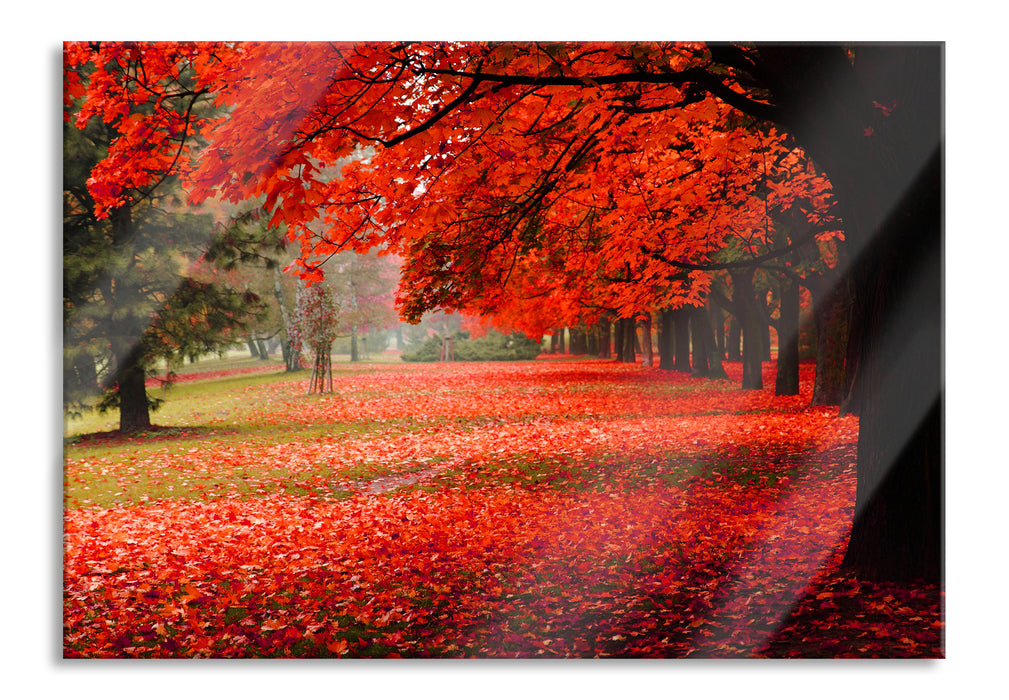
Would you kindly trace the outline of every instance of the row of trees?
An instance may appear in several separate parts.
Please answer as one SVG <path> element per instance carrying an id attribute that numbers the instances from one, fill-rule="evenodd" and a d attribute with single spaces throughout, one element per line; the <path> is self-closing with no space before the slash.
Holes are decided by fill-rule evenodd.
<path id="1" fill-rule="evenodd" d="M 846 562 L 867 577 L 941 577 L 941 513 L 940 251 L 942 198 L 941 47 L 934 45 L 768 45 L 679 43 L 417 43 L 267 43 L 67 44 L 66 99 L 83 99 L 75 118 L 79 126 L 98 116 L 118 134 L 88 180 L 96 219 L 114 221 L 171 173 L 180 173 L 192 202 L 260 203 L 263 214 L 301 247 L 295 267 L 309 283 L 323 279 L 326 262 L 343 251 L 389 250 L 405 261 L 396 303 L 409 321 L 433 309 L 458 309 L 537 336 L 554 327 L 596 323 L 609 312 L 631 338 L 635 319 L 661 318 L 660 358 L 688 326 L 711 372 L 711 317 L 717 309 L 730 311 L 742 327 L 743 387 L 759 388 L 763 314 L 755 280 L 759 271 L 774 278 L 783 390 L 791 382 L 797 309 L 808 294 L 822 350 L 818 375 L 861 416 L 857 515 Z"/>

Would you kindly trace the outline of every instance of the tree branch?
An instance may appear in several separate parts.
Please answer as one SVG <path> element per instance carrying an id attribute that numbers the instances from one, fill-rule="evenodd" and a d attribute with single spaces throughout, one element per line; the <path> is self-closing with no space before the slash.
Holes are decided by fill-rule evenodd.
<path id="1" fill-rule="evenodd" d="M 735 261 L 720 263 L 693 263 L 671 260 L 657 250 L 645 247 L 642 249 L 646 254 L 654 259 L 671 266 L 686 270 L 707 271 L 742 269 L 753 267 L 759 267 L 766 261 L 775 259 L 790 252 L 815 239 L 816 235 L 833 229 L 833 227 L 819 227 L 813 229 L 790 244 L 782 248 L 773 250 L 749 260 L 743 261 Z"/>
<path id="2" fill-rule="evenodd" d="M 700 67 L 693 67 L 685 70 L 666 73 L 651 73 L 644 71 L 636 71 L 605 75 L 566 76 L 561 75 L 539 76 L 528 76 L 461 71 L 451 69 L 421 68 L 418 73 L 470 78 L 475 81 L 492 82 L 509 86 L 527 85 L 536 86 L 598 87 L 605 85 L 634 84 L 650 84 L 680 86 L 689 83 L 697 84 L 719 99 L 737 109 L 758 119 L 778 122 L 781 118 L 780 110 L 773 105 L 755 100 L 730 88 L 717 76 Z"/>

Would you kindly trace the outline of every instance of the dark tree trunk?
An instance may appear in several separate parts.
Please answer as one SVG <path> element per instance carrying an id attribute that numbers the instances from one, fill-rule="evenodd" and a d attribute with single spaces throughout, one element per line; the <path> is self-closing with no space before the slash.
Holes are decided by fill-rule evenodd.
<path id="1" fill-rule="evenodd" d="M 729 325 L 729 330 L 726 349 L 726 359 L 729 361 L 741 361 L 741 353 L 740 349 L 741 343 L 741 324 L 736 316 L 732 316 Z"/>
<path id="2" fill-rule="evenodd" d="M 662 309 L 660 312 L 660 319 L 658 335 L 658 348 L 660 361 L 659 368 L 665 370 L 669 370 L 674 369 L 673 348 L 673 341 L 674 337 L 673 328 L 673 311 L 669 309 Z"/>
<path id="3" fill-rule="evenodd" d="M 140 357 L 140 351 L 136 350 L 127 354 L 122 360 L 116 375 L 120 405 L 120 432 L 129 433 L 151 429 L 150 410 L 146 389 L 146 373 Z"/>
<path id="4" fill-rule="evenodd" d="M 280 267 L 274 267 L 274 296 L 278 304 L 283 324 L 281 344 L 285 365 L 285 371 L 292 372 L 302 370 L 302 364 L 300 347 L 291 340 L 291 332 L 292 322 L 285 303 L 281 281 Z"/>
<path id="5" fill-rule="evenodd" d="M 717 346 L 715 339 L 716 330 L 711 327 L 710 323 L 713 313 L 717 312 L 719 320 L 721 317 L 721 311 L 715 309 L 715 304 L 709 299 L 707 304 L 707 308 L 701 311 L 703 318 L 698 320 L 702 331 L 707 339 L 707 344 L 709 349 L 708 356 L 708 377 L 714 379 L 727 379 L 728 377 L 723 366 L 723 356 L 722 351 Z"/>
<path id="6" fill-rule="evenodd" d="M 714 338 L 715 346 L 714 351 L 717 353 L 720 360 L 725 358 L 726 345 L 724 315 L 722 310 L 716 304 L 709 301 L 707 305 L 709 316 L 709 321 L 711 325 Z"/>
<path id="7" fill-rule="evenodd" d="M 850 310 L 850 301 L 846 277 L 827 290 L 821 290 L 813 296 L 813 310 L 816 338 L 816 371 L 811 406 L 839 406 L 844 399 L 848 386 L 846 382 L 845 364 L 848 342 L 848 333 Z"/>
<path id="8" fill-rule="evenodd" d="M 150 408 L 145 385 L 146 375 L 142 345 L 143 336 L 149 324 L 149 320 L 143 310 L 140 290 L 127 282 L 130 274 L 125 274 L 108 292 L 116 311 L 116 326 L 109 335 L 116 369 L 114 380 L 119 401 L 120 419 L 120 431 L 127 433 L 146 430 L 151 427 Z M 114 209 L 110 216 L 113 240 L 117 249 L 130 250 L 135 236 L 131 207 L 127 205 Z"/>
<path id="9" fill-rule="evenodd" d="M 625 362 L 624 334 L 624 330 L 626 319 L 621 318 L 617 318 L 614 323 L 613 336 L 613 342 L 615 358 L 616 362 Z"/>
<path id="10" fill-rule="evenodd" d="M 763 388 L 761 359 L 763 350 L 763 339 L 761 328 L 764 323 L 757 305 L 753 280 L 754 268 L 737 270 L 731 273 L 733 284 L 733 303 L 739 311 L 739 319 L 742 330 L 742 377 L 741 388 L 747 390 Z"/>
<path id="11" fill-rule="evenodd" d="M 862 342 L 853 397 L 860 420 L 856 514 L 845 563 L 869 578 L 888 580 L 922 578 L 939 583 L 942 578 L 942 436 L 943 410 L 941 352 L 941 160 L 938 152 L 882 227 L 879 238 L 872 242 L 868 264 L 857 268 L 856 311 L 861 317 Z"/>
<path id="12" fill-rule="evenodd" d="M 634 318 L 624 319 L 622 345 L 623 343 L 623 361 L 627 363 L 636 363 L 636 324 Z"/>
<path id="13" fill-rule="evenodd" d="M 787 127 L 823 167 L 831 181 L 845 222 L 855 298 L 850 343 L 854 377 L 851 400 L 859 418 L 856 507 L 853 527 L 844 562 L 856 575 L 875 580 L 943 582 L 943 477 L 942 442 L 944 406 L 942 364 L 942 217 L 943 213 L 942 46 L 906 44 L 856 45 L 847 50 L 835 44 L 765 46 L 759 49 L 760 72 Z"/>
<path id="14" fill-rule="evenodd" d="M 264 361 L 269 360 L 269 356 L 266 343 L 263 339 L 257 339 L 256 343 L 258 351 L 258 355 L 259 359 Z"/>
<path id="15" fill-rule="evenodd" d="M 600 336 L 598 325 L 586 326 L 585 334 L 586 344 L 586 353 L 592 356 L 598 356 L 600 351 L 599 335 Z"/>
<path id="16" fill-rule="evenodd" d="M 780 282 L 780 315 L 777 329 L 778 337 L 778 353 L 776 369 L 775 395 L 782 396 L 799 395 L 799 333 L 800 291 L 796 281 L 783 276 Z"/>
<path id="17" fill-rule="evenodd" d="M 572 355 L 582 355 L 587 354 L 588 350 L 586 333 L 582 327 L 578 327 L 569 329 L 570 338 L 569 345 L 569 350 Z"/>
<path id="18" fill-rule="evenodd" d="M 641 348 L 642 360 L 643 367 L 651 368 L 654 363 L 652 337 L 652 322 L 651 315 L 649 314 L 644 316 L 639 325 L 640 335 L 639 344 Z"/>
<path id="19" fill-rule="evenodd" d="M 609 359 L 612 355 L 612 343 L 611 336 L 612 334 L 611 323 L 606 317 L 601 317 L 597 323 L 598 343 L 598 357 L 601 359 Z"/>
<path id="20" fill-rule="evenodd" d="M 350 362 L 359 362 L 359 356 L 357 326 L 351 326 L 350 347 Z"/>
<path id="21" fill-rule="evenodd" d="M 675 352 L 674 369 L 683 372 L 691 372 L 690 358 L 689 310 L 684 307 L 673 310 L 674 328 L 674 342 Z"/>
<path id="22" fill-rule="evenodd" d="M 249 350 L 251 358 L 257 358 L 259 354 L 259 350 L 254 339 L 250 337 L 247 340 L 247 346 Z"/>
<path id="23" fill-rule="evenodd" d="M 708 359 L 710 347 L 707 330 L 707 317 L 703 307 L 688 307 L 692 352 L 691 371 L 693 376 L 707 377 L 709 373 Z"/>
<path id="24" fill-rule="evenodd" d="M 285 371 L 290 372 L 300 371 L 302 369 L 300 353 L 297 352 L 293 342 L 288 339 L 284 339 L 281 344 L 282 353 L 285 365 Z"/>

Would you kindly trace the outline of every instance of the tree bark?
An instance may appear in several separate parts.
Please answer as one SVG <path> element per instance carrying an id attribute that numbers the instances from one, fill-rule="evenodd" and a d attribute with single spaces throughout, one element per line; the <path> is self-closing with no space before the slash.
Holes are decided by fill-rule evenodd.
<path id="1" fill-rule="evenodd" d="M 652 338 L 652 331 L 651 314 L 646 314 L 638 326 L 640 333 L 639 344 L 642 350 L 642 366 L 649 368 L 653 366 L 654 362 Z"/>
<path id="2" fill-rule="evenodd" d="M 846 277 L 828 288 L 813 294 L 813 312 L 816 337 L 816 369 L 811 406 L 840 406 L 845 397 L 847 388 L 845 367 L 848 342 L 848 334 L 850 307 L 849 294 Z"/>
<path id="3" fill-rule="evenodd" d="M 729 331 L 726 349 L 726 359 L 729 361 L 741 361 L 741 326 L 737 317 L 733 316 L 730 320 L 729 327 Z"/>
<path id="4" fill-rule="evenodd" d="M 146 372 L 141 359 L 138 350 L 128 354 L 123 360 L 117 372 L 117 381 L 120 406 L 120 432 L 125 433 L 132 433 L 151 429 L 150 411 L 146 389 Z"/>
<path id="5" fill-rule="evenodd" d="M 625 355 L 624 330 L 626 319 L 621 318 L 617 318 L 614 323 L 613 340 L 615 359 L 618 362 L 625 362 Z"/>
<path id="6" fill-rule="evenodd" d="M 285 363 L 285 372 L 292 372 L 302 370 L 301 351 L 300 345 L 291 339 L 292 319 L 285 304 L 281 282 L 281 274 L 278 266 L 274 271 L 274 296 L 278 304 L 283 324 L 283 335 L 281 341 L 282 350 Z"/>
<path id="7" fill-rule="evenodd" d="M 693 376 L 702 377 L 709 377 L 709 359 L 710 343 L 706 329 L 707 317 L 702 307 L 688 307 L 689 323 L 691 334 L 691 347 L 692 351 L 691 370 Z"/>
<path id="8" fill-rule="evenodd" d="M 943 477 L 942 440 L 944 405 L 942 365 L 942 218 L 943 212 L 942 45 L 902 44 L 856 45 L 849 50 L 837 45 L 769 46 L 759 48 L 760 77 L 770 90 L 785 125 L 821 165 L 831 180 L 844 221 L 855 295 L 850 342 L 854 379 L 850 399 L 859 418 L 855 519 L 843 563 L 856 575 L 872 580 L 904 581 L 921 579 L 941 585 L 943 578 Z"/>
<path id="9" fill-rule="evenodd" d="M 718 355 L 720 360 L 725 357 L 726 347 L 725 327 L 723 311 L 718 305 L 709 301 L 707 305 L 708 312 L 715 343 L 715 351 Z"/>
<path id="10" fill-rule="evenodd" d="M 601 359 L 608 359 L 612 356 L 611 341 L 611 323 L 606 317 L 601 317 L 597 323 L 598 345 L 598 357 Z"/>
<path id="11" fill-rule="evenodd" d="M 753 268 L 733 270 L 731 274 L 733 285 L 733 302 L 739 312 L 739 318 L 742 334 L 742 377 L 741 388 L 745 390 L 762 389 L 762 364 L 763 340 L 761 330 L 762 321 L 755 297 L 755 291 L 753 279 L 755 272 Z"/>
<path id="12" fill-rule="evenodd" d="M 665 370 L 674 370 L 673 347 L 674 334 L 673 331 L 673 311 L 670 309 L 662 309 L 660 313 L 658 338 L 659 354 L 660 361 L 659 368 Z"/>
<path id="13" fill-rule="evenodd" d="M 623 345 L 623 361 L 626 363 L 636 363 L 636 321 L 632 318 L 624 319 L 622 343 Z"/>
<path id="14" fill-rule="evenodd" d="M 942 581 L 942 483 L 943 479 L 942 446 L 943 401 L 941 355 L 941 161 L 938 153 L 913 185 L 906 200 L 883 225 L 879 240 L 872 242 L 872 262 L 858 269 L 856 309 L 861 316 L 863 337 L 853 396 L 860 421 L 856 515 L 844 563 L 862 575 L 875 580 L 906 580 L 920 578 L 937 583 Z"/>
<path id="15" fill-rule="evenodd" d="M 588 351 L 588 346 L 586 334 L 583 326 L 572 328 L 569 329 L 570 338 L 569 345 L 569 350 L 572 355 L 585 355 Z"/>
<path id="16" fill-rule="evenodd" d="M 683 372 L 691 372 L 690 358 L 689 310 L 683 307 L 673 310 L 674 328 L 674 344 L 675 350 L 674 369 Z"/>
<path id="17" fill-rule="evenodd" d="M 709 350 L 708 355 L 708 377 L 714 379 L 727 379 L 728 377 L 723 366 L 723 349 L 719 348 L 715 338 L 717 330 L 712 327 L 710 322 L 713 314 L 717 312 L 719 320 L 721 317 L 721 311 L 716 309 L 716 305 L 709 299 L 706 306 L 706 309 L 702 310 L 703 319 L 699 319 L 701 325 L 702 331 L 708 339 Z"/>
<path id="18" fill-rule="evenodd" d="M 780 281 L 780 315 L 777 329 L 778 337 L 778 353 L 776 369 L 775 395 L 780 396 L 799 395 L 799 328 L 800 294 L 798 284 L 793 280 L 783 276 Z"/>
<path id="19" fill-rule="evenodd" d="M 115 378 L 119 402 L 120 420 L 120 431 L 126 434 L 151 428 L 150 409 L 145 385 L 146 377 L 142 339 L 148 325 L 147 319 L 143 317 L 140 292 L 127 281 L 129 274 L 124 274 L 110 290 L 110 297 L 117 316 L 115 328 L 109 335 L 116 367 Z M 126 205 L 113 210 L 110 216 L 114 245 L 117 250 L 130 251 L 135 233 L 131 207 Z"/>

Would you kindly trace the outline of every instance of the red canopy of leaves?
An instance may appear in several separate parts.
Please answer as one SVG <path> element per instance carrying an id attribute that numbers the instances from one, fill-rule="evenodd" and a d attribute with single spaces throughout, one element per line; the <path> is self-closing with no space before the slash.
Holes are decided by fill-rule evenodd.
<path id="1" fill-rule="evenodd" d="M 593 309 L 610 308 L 628 316 L 644 309 L 702 302 L 711 278 L 698 268 L 678 277 L 670 261 L 703 265 L 729 242 L 751 255 L 770 242 L 769 212 L 799 208 L 821 237 L 835 234 L 829 181 L 815 171 L 786 135 L 742 116 L 686 79 L 708 59 L 704 45 L 684 43 L 613 44 L 359 43 L 229 43 L 66 45 L 66 95 L 84 98 L 77 122 L 100 116 L 122 132 L 90 183 L 101 213 L 173 171 L 185 177 L 193 203 L 213 196 L 236 202 L 261 197 L 272 225 L 284 225 L 301 246 L 300 274 L 318 280 L 318 263 L 341 249 L 378 247 L 400 253 L 406 262 L 399 302 L 407 318 L 438 307 L 499 315 L 501 325 L 520 327 L 526 314 L 550 314 L 554 324 L 592 319 Z M 97 66 L 84 83 L 74 69 L 89 61 Z M 537 336 L 544 324 L 531 318 L 523 323 Z"/>

